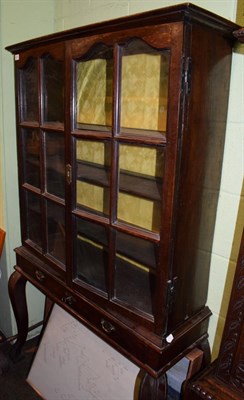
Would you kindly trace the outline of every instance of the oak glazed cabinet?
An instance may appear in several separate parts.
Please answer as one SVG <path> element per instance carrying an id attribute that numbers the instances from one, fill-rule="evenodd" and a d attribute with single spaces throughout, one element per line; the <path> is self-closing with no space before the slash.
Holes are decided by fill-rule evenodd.
<path id="1" fill-rule="evenodd" d="M 13 45 L 6 48 L 14 54 L 15 64 L 17 104 L 17 129 L 22 245 L 16 249 L 17 263 L 9 282 L 10 294 L 18 326 L 18 338 L 12 353 L 17 357 L 26 338 L 28 322 L 25 294 L 26 281 L 31 282 L 50 299 L 59 304 L 112 346 L 141 367 L 140 399 L 167 398 L 165 371 L 195 345 L 204 348 L 208 360 L 207 331 L 210 311 L 206 304 L 210 257 L 220 180 L 224 142 L 233 36 L 236 25 L 193 5 L 185 4 L 74 29 Z"/>

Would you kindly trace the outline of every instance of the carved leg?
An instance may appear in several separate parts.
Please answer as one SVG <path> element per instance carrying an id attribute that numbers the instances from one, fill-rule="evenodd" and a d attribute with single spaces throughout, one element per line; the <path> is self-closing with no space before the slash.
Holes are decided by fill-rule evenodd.
<path id="1" fill-rule="evenodd" d="M 166 374 L 164 374 L 157 378 L 154 378 L 147 373 L 142 371 L 143 375 L 139 391 L 139 400 L 167 400 L 167 379 Z"/>
<path id="2" fill-rule="evenodd" d="M 21 353 L 22 348 L 25 343 L 27 337 L 28 331 L 28 313 L 26 299 L 26 294 L 25 290 L 26 286 L 26 280 L 17 270 L 9 277 L 9 294 L 14 313 L 16 320 L 18 333 L 17 336 L 17 340 L 12 347 L 10 355 L 11 359 L 15 362 L 19 360 Z"/>

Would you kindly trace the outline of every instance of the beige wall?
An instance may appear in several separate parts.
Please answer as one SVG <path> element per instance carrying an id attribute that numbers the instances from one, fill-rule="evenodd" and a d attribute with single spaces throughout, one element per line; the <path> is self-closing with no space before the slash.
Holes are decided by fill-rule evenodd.
<path id="1" fill-rule="evenodd" d="M 227 131 L 221 189 L 212 256 L 208 304 L 213 312 L 209 330 L 211 343 L 214 356 L 218 349 L 234 272 L 235 268 L 241 231 L 244 218 L 244 200 L 243 177 L 244 155 L 244 103 L 243 94 L 244 80 L 243 76 L 244 66 L 244 56 L 235 52 L 233 57 Z M 54 31 L 58 31 L 147 10 L 181 3 L 181 1 L 151 0 L 44 0 L 27 1 L 8 0 L 0 2 L 2 13 L 0 22 L 5 22 L 1 30 L 4 34 L 3 46 L 9 44 Z M 14 121 L 12 117 L 13 109 L 13 69 L 11 56 L 6 54 L 2 48 L 1 60 L 6 59 L 4 84 L 4 93 L 3 108 L 7 114 L 4 118 L 7 125 L 4 135 L 11 135 L 8 141 L 11 147 L 5 156 L 4 164 L 5 178 L 4 197 L 7 202 L 10 197 L 14 196 L 4 215 L 7 219 L 6 226 L 12 233 L 12 239 L 8 244 L 8 248 L 12 249 L 19 240 L 19 236 L 16 167 Z M 237 0 L 195 0 L 194 3 L 231 20 L 235 20 Z M 41 315 L 39 302 L 34 294 L 31 299 L 37 303 L 33 306 L 37 309 L 35 321 Z M 13 254 L 8 265 L 8 274 L 14 262 Z M 13 223 L 17 234 L 13 232 Z M 7 177 L 11 181 L 6 183 Z"/>
<path id="2" fill-rule="evenodd" d="M 184 1 L 170 0 L 54 0 L 56 4 L 55 23 L 55 28 L 57 31 L 67 29 L 100 21 L 107 20 L 153 9 L 184 3 Z M 235 18 L 236 6 L 236 0 L 194 0 L 192 3 L 210 10 L 228 19 L 232 20 Z"/>

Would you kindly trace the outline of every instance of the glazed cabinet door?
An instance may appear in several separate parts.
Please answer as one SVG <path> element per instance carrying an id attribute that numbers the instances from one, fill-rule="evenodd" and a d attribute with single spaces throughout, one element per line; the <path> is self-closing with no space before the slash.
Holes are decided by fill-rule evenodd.
<path id="1" fill-rule="evenodd" d="M 72 231 L 73 243 L 71 280 L 75 289 L 108 309 L 117 310 L 150 326 L 157 324 L 163 330 L 163 319 L 166 314 L 167 302 L 166 289 L 170 276 L 169 253 L 170 228 L 172 223 L 173 191 L 174 180 L 172 178 L 176 163 L 176 149 L 177 125 L 181 79 L 181 62 L 182 42 L 180 24 L 176 29 L 166 25 L 153 32 L 149 29 L 121 32 L 116 35 L 107 35 L 89 38 L 82 41 L 76 40 L 69 43 L 70 62 L 69 67 L 72 78 L 70 123 L 72 146 L 72 186 Z M 174 83 L 170 78 L 175 73 Z M 168 139 L 173 139 L 169 146 Z"/>
<path id="2" fill-rule="evenodd" d="M 31 52 L 25 52 L 15 56 L 16 74 L 16 82 L 18 94 L 17 119 L 18 137 L 18 149 L 21 211 L 22 239 L 23 244 L 40 257 L 44 258 L 53 269 L 63 277 L 65 266 L 65 145 L 64 122 L 64 45 L 41 48 Z"/>

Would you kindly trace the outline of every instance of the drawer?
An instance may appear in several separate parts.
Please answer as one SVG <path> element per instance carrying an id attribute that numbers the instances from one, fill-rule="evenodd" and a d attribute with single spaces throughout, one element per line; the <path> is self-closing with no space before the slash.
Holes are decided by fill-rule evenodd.
<path id="1" fill-rule="evenodd" d="M 132 361 L 139 365 L 146 363 L 146 349 L 147 347 L 143 341 L 143 338 L 138 337 L 131 328 L 112 316 L 107 312 L 101 309 L 95 304 L 79 296 L 74 296 L 75 302 L 69 307 L 78 314 L 78 320 L 81 316 L 81 321 L 87 326 L 96 334 L 108 343 L 114 348 L 123 354 Z"/>
<path id="2" fill-rule="evenodd" d="M 16 268 L 25 278 L 40 290 L 45 295 L 63 308 L 69 313 L 90 329 L 114 348 L 139 366 L 145 365 L 147 356 L 147 345 L 144 338 L 133 330 L 130 326 L 123 323 L 107 312 L 100 308 L 94 303 L 68 288 L 65 283 L 49 274 L 38 262 L 34 264 L 25 258 L 18 256 L 18 265 Z"/>

